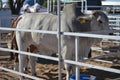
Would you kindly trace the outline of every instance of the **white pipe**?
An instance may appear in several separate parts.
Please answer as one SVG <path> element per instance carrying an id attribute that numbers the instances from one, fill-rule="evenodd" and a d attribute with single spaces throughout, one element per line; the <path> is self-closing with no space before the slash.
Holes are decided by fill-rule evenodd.
<path id="1" fill-rule="evenodd" d="M 84 1 L 82 0 L 81 5 L 81 12 L 83 12 L 84 5 Z"/>
<path id="2" fill-rule="evenodd" d="M 75 36 L 84 37 L 97 38 L 101 38 L 114 40 L 120 40 L 120 36 L 114 36 L 106 35 L 94 34 L 90 33 L 92 34 L 88 33 L 75 33 L 67 32 L 63 32 L 63 35 Z"/>
<path id="3" fill-rule="evenodd" d="M 64 61 L 66 63 L 76 65 L 83 66 L 96 69 L 102 70 L 106 71 L 120 74 L 120 70 L 109 68 L 104 67 L 100 66 L 98 66 L 86 63 L 73 61 L 71 60 L 61 60 Z M 25 54 L 26 55 L 38 57 L 51 60 L 58 61 L 59 61 L 59 59 L 54 57 L 47 56 L 43 55 L 39 55 L 34 53 L 26 52 L 13 50 L 5 48 L 0 48 L 1 51 L 8 51 L 17 53 L 21 54 Z"/>
<path id="4" fill-rule="evenodd" d="M 55 7 L 56 3 L 55 5 L 55 0 L 53 0 L 53 14 L 55 11 Z"/>
<path id="5" fill-rule="evenodd" d="M 64 0 L 64 5 L 64 7 L 66 3 L 65 2 L 67 0 Z"/>
<path id="6" fill-rule="evenodd" d="M 87 7 L 88 9 L 87 4 L 87 0 L 85 0 L 85 14 L 87 11 Z"/>
<path id="7" fill-rule="evenodd" d="M 50 9 L 49 7 L 50 14 L 51 12 L 52 1 L 50 0 L 49 5 Z"/>
<path id="8" fill-rule="evenodd" d="M 27 52 L 23 51 L 12 50 L 7 48 L 1 48 L 0 46 L 0 50 L 3 51 L 7 51 L 8 53 L 8 51 L 20 54 L 22 54 L 30 56 L 38 57 L 46 59 L 49 59 L 55 61 L 59 61 L 59 59 L 54 57 L 47 56 L 34 53 Z"/>
<path id="9" fill-rule="evenodd" d="M 6 71 L 19 75 L 21 75 L 28 78 L 36 80 L 45 80 L 37 77 L 32 76 L 22 73 L 12 70 L 2 67 L 0 67 L 0 69 Z"/>
<path id="10" fill-rule="evenodd" d="M 116 36 L 106 35 L 101 35 L 100 32 L 89 32 L 83 33 L 75 32 L 77 33 L 73 32 L 61 32 L 62 35 L 75 36 L 84 37 L 97 38 L 101 38 L 115 40 L 120 40 L 120 36 Z M 57 32 L 55 31 L 50 31 L 38 30 L 34 30 L 22 29 L 8 28 L 6 28 L 0 27 L 0 30 L 10 30 L 8 31 L 12 30 L 17 31 L 30 32 L 35 32 L 49 34 L 57 34 Z M 107 30 L 107 32 L 112 31 L 116 31 L 120 32 L 120 30 Z M 99 33 L 100 34 L 95 34 L 95 33 Z M 104 31 L 103 30 L 103 32 L 104 32 Z M 93 33 L 94 33 L 94 34 L 93 35 Z"/>
<path id="11" fill-rule="evenodd" d="M 58 67 L 59 65 L 58 70 L 59 70 L 58 73 L 59 71 L 58 77 L 59 75 L 59 79 L 57 80 L 62 80 L 62 70 L 61 72 L 62 68 L 62 61 L 61 48 L 61 12 L 60 14 L 61 6 L 60 8 L 61 5 L 60 0 L 58 0 L 57 3 L 57 7 L 58 21 L 58 34 L 57 32 L 58 40 L 58 51 L 59 57 L 58 55 L 59 58 Z"/>
<path id="12" fill-rule="evenodd" d="M 75 37 L 75 61 L 78 62 L 79 60 L 79 54 L 78 56 L 79 52 L 79 37 Z M 80 73 L 78 64 L 77 66 L 76 64 L 76 80 L 80 80 L 79 77 Z"/>
<path id="13" fill-rule="evenodd" d="M 47 0 L 47 12 L 50 13 L 50 2 L 51 1 Z"/>
<path id="14" fill-rule="evenodd" d="M 36 0 L 34 0 L 34 5 L 36 2 Z"/>
<path id="15" fill-rule="evenodd" d="M 4 30 L 13 31 L 11 30 L 16 31 L 29 32 L 44 33 L 47 34 L 57 34 L 57 31 L 51 31 L 39 30 L 35 30 L 23 29 L 12 28 L 8 28 L 0 27 L 0 30 Z"/>

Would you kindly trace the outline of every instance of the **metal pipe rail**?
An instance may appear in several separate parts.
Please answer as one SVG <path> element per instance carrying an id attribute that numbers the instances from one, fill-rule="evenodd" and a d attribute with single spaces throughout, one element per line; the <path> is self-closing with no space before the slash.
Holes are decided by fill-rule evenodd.
<path id="1" fill-rule="evenodd" d="M 66 3 L 78 2 L 87 1 L 85 0 L 61 0 Z"/>
<path id="2" fill-rule="evenodd" d="M 80 41 L 78 40 L 79 38 L 77 37 L 85 37 L 96 38 L 100 38 L 111 39 L 120 40 L 120 36 L 111 36 L 98 34 L 94 34 L 90 33 L 91 34 L 87 33 L 80 33 L 62 32 L 60 30 L 60 25 L 59 23 L 58 31 L 51 31 L 35 30 L 20 29 L 6 28 L 1 28 L 0 26 L 0 30 L 12 30 L 20 32 L 20 31 L 27 32 L 34 32 L 48 34 L 53 34 L 58 36 L 59 37 L 58 40 L 59 38 L 58 43 L 59 41 L 58 46 L 59 50 L 58 48 L 59 56 L 61 52 L 60 51 L 60 44 L 59 46 L 60 42 L 59 42 L 60 40 L 60 36 L 63 35 L 72 36 L 76 36 L 75 40 L 76 38 L 75 42 L 76 44 Z M 67 60 L 63 60 L 62 58 L 62 62 L 63 61 L 66 63 L 73 64 L 79 66 L 84 66 L 97 69 L 106 71 L 113 72 L 119 74 L 120 74 L 120 70 L 109 68 L 98 66 L 93 65 L 81 62 L 78 62 L 77 58 L 76 61 Z M 39 57 L 43 58 L 57 61 L 61 62 L 60 55 L 58 60 L 58 58 L 54 58 L 49 56 L 40 55 L 27 52 L 20 51 L 3 48 L 0 48 L 0 50 L 14 52 L 21 54 L 23 54 L 31 56 Z M 0 67 L 0 69 L 12 72 L 22 76 L 30 77 L 29 78 L 33 76 L 29 76 L 22 74 L 24 73 L 17 73 L 11 70 L 4 68 Z M 59 80 L 61 80 L 61 72 L 59 71 L 59 78 Z M 58 7 L 60 10 L 59 6 L 60 8 L 59 0 L 58 3 Z M 34 79 L 39 80 L 41 79 L 35 77 Z M 79 48 L 79 47 L 80 46 L 76 45 L 75 44 L 76 48 Z M 83 3 L 83 0 L 74 0 L 75 1 L 82 1 Z M 60 14 L 59 12 L 61 11 L 58 11 L 59 17 L 60 19 Z M 79 49 L 76 49 L 76 53 L 75 51 L 76 55 L 78 52 L 77 50 Z M 61 69 L 60 65 L 57 66 L 59 66 L 59 69 L 60 70 Z M 77 66 L 76 71 L 78 71 L 77 67 L 78 68 Z M 78 80 L 78 76 L 76 76 L 77 78 Z M 84 9 L 87 10 L 87 9 L 88 8 Z M 87 0 L 84 0 L 85 1 Z"/>
<path id="3" fill-rule="evenodd" d="M 72 3 L 81 2 L 81 12 L 87 12 L 87 7 L 88 9 L 87 4 L 87 0 L 61 0 L 64 2 L 64 6 L 66 3 Z M 85 6 L 84 4 L 85 1 Z"/>
<path id="4" fill-rule="evenodd" d="M 116 36 L 120 36 L 120 16 L 119 15 L 111 14 L 112 15 L 108 15 L 109 21 L 109 28 L 112 30 L 117 30 L 110 33 L 112 33 Z M 104 42 L 109 42 L 110 40 L 110 42 L 119 44 L 120 42 L 120 40 L 115 40 L 117 41 L 109 39 L 108 40 L 104 39 L 106 40 L 102 40 L 100 44 L 101 47 L 103 47 L 102 44 Z"/>
<path id="5" fill-rule="evenodd" d="M 109 25 L 113 26 L 120 27 L 120 16 L 118 15 L 108 15 L 109 21 Z"/>
<path id="6" fill-rule="evenodd" d="M 94 34 L 91 33 L 100 33 L 100 31 L 96 32 L 91 32 L 81 33 L 75 32 L 77 33 L 73 32 L 62 32 L 59 34 L 63 35 L 72 36 L 85 37 L 98 38 L 102 38 L 114 40 L 120 40 L 120 36 L 114 36 L 108 35 Z M 36 30 L 22 29 L 8 28 L 6 28 L 0 27 L 0 30 L 8 30 L 12 31 L 10 30 L 17 31 L 30 32 L 42 33 L 49 34 L 56 34 L 59 32 L 55 31 L 50 31 L 40 30 Z M 120 30 L 116 30 L 118 31 L 120 31 Z M 111 30 L 114 31 L 115 31 L 115 30 Z"/>
<path id="7" fill-rule="evenodd" d="M 98 66 L 86 63 L 73 61 L 71 60 L 64 60 L 62 59 L 63 62 L 75 65 L 81 66 L 85 66 L 91 68 L 102 70 L 110 72 L 114 72 L 115 73 L 120 74 L 120 70 L 109 68 L 104 67 L 100 66 Z M 17 53 L 31 56 L 38 57 L 46 59 L 49 59 L 55 61 L 59 61 L 58 58 L 48 56 L 44 55 L 43 55 L 32 53 L 21 51 L 13 50 L 5 48 L 0 48 L 0 50 L 4 51 L 8 51 Z"/>
<path id="8" fill-rule="evenodd" d="M 27 74 L 21 73 L 17 71 L 12 70 L 2 67 L 0 67 L 0 69 L 6 71 L 16 74 L 21 75 L 28 78 L 36 80 L 45 80 L 37 77 L 31 76 Z"/>
<path id="9" fill-rule="evenodd" d="M 77 37 L 89 37 L 94 38 L 92 37 L 97 38 L 104 38 L 111 39 L 120 40 L 120 36 L 112 36 L 104 35 L 96 34 L 82 33 L 75 33 L 71 32 L 73 33 L 69 32 L 62 32 L 58 34 L 64 35 L 71 36 L 76 36 L 76 40 L 75 39 L 76 43 L 77 44 L 78 42 L 77 38 L 78 40 L 79 38 Z M 64 62 L 76 65 L 78 66 L 79 63 L 79 66 L 84 66 L 93 68 L 107 71 L 116 73 L 120 74 L 120 70 L 108 68 L 97 66 L 89 64 L 86 64 L 81 62 L 77 62 L 77 58 L 75 63 L 73 60 L 73 62 L 69 60 L 64 60 Z M 33 30 L 21 29 L 7 28 L 0 28 L 0 30 L 11 30 L 18 31 L 31 32 L 35 32 L 49 34 L 57 34 L 59 33 L 56 31 L 49 31 L 37 30 Z M 58 60 L 60 59 L 51 57 L 40 55 L 34 54 L 30 54 L 29 52 L 30 57 L 31 56 L 39 57 L 47 59 L 55 60 L 60 61 Z M 17 53 L 15 50 L 16 53 L 28 55 L 28 52 L 18 51 Z M 15 51 L 13 50 L 9 50 L 4 48 L 0 48 L 1 50 L 10 51 Z M 76 54 L 78 54 L 78 52 L 76 48 Z M 78 71 L 78 67 L 77 66 L 76 71 Z M 75 45 L 77 46 L 79 45 L 77 45 Z M 79 47 L 75 47 L 77 48 Z M 78 74 L 77 72 L 76 74 Z M 78 78 L 78 75 L 77 76 Z"/>

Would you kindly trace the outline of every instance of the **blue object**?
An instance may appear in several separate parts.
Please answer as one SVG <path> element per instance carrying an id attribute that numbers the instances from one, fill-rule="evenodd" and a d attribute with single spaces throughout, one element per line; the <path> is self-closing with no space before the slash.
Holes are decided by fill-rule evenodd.
<path id="1" fill-rule="evenodd" d="M 11 10 L 5 9 L 1 9 L 0 12 L 0 26 L 3 27 L 10 27 L 11 22 L 11 18 L 12 14 L 11 15 Z"/>
<path id="2" fill-rule="evenodd" d="M 36 3 L 40 4 L 39 0 L 25 0 L 24 3 L 25 4 L 30 4 L 28 5 L 32 6 Z"/>
<path id="3" fill-rule="evenodd" d="M 80 80 L 96 80 L 96 77 L 92 75 L 82 74 L 80 74 Z M 70 80 L 76 80 L 76 76 L 74 75 L 73 74 L 70 78 Z"/>

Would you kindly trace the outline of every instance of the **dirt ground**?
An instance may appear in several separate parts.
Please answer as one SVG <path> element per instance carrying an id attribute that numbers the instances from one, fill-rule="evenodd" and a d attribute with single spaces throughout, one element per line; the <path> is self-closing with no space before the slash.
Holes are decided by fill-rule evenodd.
<path id="1" fill-rule="evenodd" d="M 39 62 L 36 62 L 37 66 L 36 65 L 37 77 L 38 77 L 42 78 L 46 80 L 58 80 L 58 63 L 53 61 L 50 61 L 46 60 L 44 64 L 44 60 L 42 60 L 42 61 L 38 63 Z M 83 74 L 88 74 L 96 76 L 97 79 L 95 80 L 120 80 L 120 74 L 117 74 L 105 71 L 94 69 L 85 67 L 81 67 L 80 69 L 80 73 Z M 108 57 L 109 56 L 105 56 L 102 58 L 100 59 L 107 59 L 107 60 L 112 62 L 109 63 L 105 62 L 93 61 L 87 61 L 87 63 L 88 63 L 101 66 L 114 68 L 116 69 L 120 69 L 120 54 L 115 54 L 114 56 L 112 55 Z M 15 74 L 1 70 L 0 73 L 0 80 L 19 80 L 19 76 Z M 0 56 L 0 66 L 5 67 L 11 69 L 13 69 L 13 62 L 11 61 L 9 61 L 9 55 L 2 55 L 4 56 Z M 63 68 L 62 73 L 62 80 L 65 80 L 65 75 L 66 77 L 65 71 Z M 30 68 L 26 73 L 30 74 Z M 98 53 L 96 54 L 100 54 L 102 53 L 93 52 L 93 54 Z M 25 78 L 25 80 L 29 80 L 31 79 Z"/>
<path id="2" fill-rule="evenodd" d="M 58 64 L 57 62 L 43 59 L 41 59 L 41 61 L 38 59 L 37 58 L 36 64 L 37 64 L 36 68 L 37 76 L 38 77 L 42 78 L 46 80 L 58 80 Z M 95 61 L 91 60 L 85 62 L 88 63 L 96 65 L 105 67 L 114 68 L 120 70 L 120 52 L 114 52 L 117 54 L 112 54 L 108 56 L 106 52 L 102 52 L 92 51 L 92 55 L 93 57 L 103 55 L 105 56 L 99 58 L 99 59 L 104 60 L 106 60 L 110 62 L 105 62 Z M 120 74 L 113 73 L 105 71 L 95 69 L 81 66 L 80 69 L 80 73 L 83 74 L 87 74 L 96 76 L 96 80 L 120 80 Z M 13 69 L 13 61 L 9 61 L 9 52 L 6 52 L 0 51 L 0 67 L 5 67 L 11 69 Z M 0 80 L 19 80 L 19 76 L 15 74 L 2 70 L 0 70 Z M 65 75 L 65 70 L 63 67 L 62 72 L 62 80 L 65 80 L 66 74 Z M 30 74 L 30 70 L 29 68 L 27 72 L 24 72 Z M 31 79 L 25 78 L 23 79 L 25 80 L 29 80 Z M 116 49 L 120 50 L 119 48 Z M 106 45 L 105 43 L 104 45 Z M 95 46 L 97 46 L 96 44 Z"/>

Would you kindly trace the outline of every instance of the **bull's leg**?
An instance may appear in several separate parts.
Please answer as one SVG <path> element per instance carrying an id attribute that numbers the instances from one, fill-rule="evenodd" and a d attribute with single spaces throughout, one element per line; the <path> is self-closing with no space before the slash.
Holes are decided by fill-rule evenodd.
<path id="1" fill-rule="evenodd" d="M 10 61 L 14 59 L 14 53 L 12 52 L 10 52 L 10 56 L 9 59 Z M 8 48 L 11 49 L 13 49 L 14 48 L 12 44 L 14 43 L 9 44 L 11 45 L 8 44 Z"/>
<path id="2" fill-rule="evenodd" d="M 92 51 L 91 48 L 88 54 L 88 58 L 91 58 L 92 56 Z"/>
<path id="3" fill-rule="evenodd" d="M 18 71 L 19 63 L 18 57 L 18 53 L 15 53 L 14 56 L 14 70 L 17 71 Z"/>
<path id="4" fill-rule="evenodd" d="M 35 57 L 31 56 L 29 56 L 29 61 L 30 63 L 32 76 L 36 76 L 35 65 L 36 67 L 35 61 Z"/>
<path id="5" fill-rule="evenodd" d="M 28 56 L 27 56 L 24 62 L 25 62 L 24 67 L 23 66 L 24 71 L 28 71 L 28 63 L 29 59 L 28 61 Z"/>
<path id="6" fill-rule="evenodd" d="M 26 55 L 20 54 L 19 55 L 19 72 L 23 73 L 24 69 L 24 66 L 26 62 L 25 63 L 26 57 Z M 20 80 L 23 80 L 23 76 L 20 76 Z"/>
<path id="7" fill-rule="evenodd" d="M 72 50 L 70 50 L 69 46 L 62 46 L 62 57 L 67 60 L 71 60 L 72 58 L 72 52 L 71 54 Z M 66 80 L 69 80 L 71 73 L 70 74 L 72 67 L 71 69 L 71 64 L 66 63 L 64 64 L 66 71 Z"/>
<path id="8" fill-rule="evenodd" d="M 10 61 L 14 59 L 14 57 L 13 52 L 10 52 L 10 55 L 9 59 Z"/>
<path id="9" fill-rule="evenodd" d="M 8 42 L 7 45 L 9 49 L 13 49 L 13 43 L 12 42 Z M 11 62 L 14 58 L 13 52 L 10 52 L 10 56 L 9 59 Z"/>
<path id="10" fill-rule="evenodd" d="M 18 71 L 19 63 L 16 63 L 15 61 L 14 66 L 14 70 L 17 71 Z"/>
<path id="11" fill-rule="evenodd" d="M 66 62 L 65 66 L 66 72 L 66 80 L 69 80 L 70 76 L 71 67 L 69 63 L 68 65 Z"/>
<path id="12" fill-rule="evenodd" d="M 27 44 L 25 47 L 25 43 L 22 43 L 21 36 L 20 32 L 16 31 L 16 41 L 18 46 L 18 50 L 21 51 L 27 51 Z M 19 72 L 22 73 L 23 73 L 23 69 L 25 62 L 24 63 L 26 56 L 27 55 L 19 54 Z M 23 77 L 24 76 L 20 75 L 20 80 L 23 80 Z"/>
<path id="13" fill-rule="evenodd" d="M 32 76 L 36 76 L 35 67 L 36 66 L 35 61 L 35 57 L 31 56 L 29 56 L 29 61 L 30 63 Z M 34 45 L 30 45 L 28 49 L 28 52 L 35 52 L 36 48 L 37 49 Z"/>

